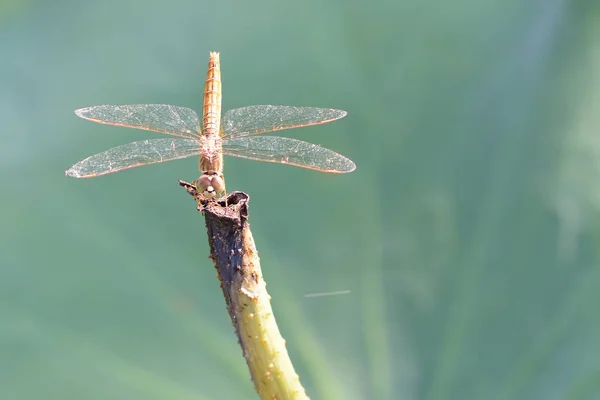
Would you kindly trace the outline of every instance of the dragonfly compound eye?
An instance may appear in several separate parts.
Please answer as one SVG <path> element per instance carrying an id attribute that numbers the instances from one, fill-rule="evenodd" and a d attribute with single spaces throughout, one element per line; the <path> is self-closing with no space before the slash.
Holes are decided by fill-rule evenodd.
<path id="1" fill-rule="evenodd" d="M 225 194 L 225 184 L 223 178 L 218 175 L 214 174 L 216 175 L 212 175 L 212 179 L 211 182 L 212 186 L 216 193 L 216 194 L 221 195 Z"/>
<path id="2" fill-rule="evenodd" d="M 224 184 L 223 179 L 216 174 L 204 173 L 197 181 L 197 188 L 199 192 L 201 192 L 204 197 L 209 198 L 214 198 L 224 192 Z"/>

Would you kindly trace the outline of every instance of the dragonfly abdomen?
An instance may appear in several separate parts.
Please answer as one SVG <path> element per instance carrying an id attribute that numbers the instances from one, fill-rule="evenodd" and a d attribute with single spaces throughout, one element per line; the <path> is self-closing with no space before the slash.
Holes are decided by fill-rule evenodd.
<path id="1" fill-rule="evenodd" d="M 211 52 L 210 55 L 204 90 L 203 120 L 202 131 L 204 135 L 218 135 L 220 127 L 221 105 L 221 83 L 220 64 L 219 53 L 215 52 Z"/>

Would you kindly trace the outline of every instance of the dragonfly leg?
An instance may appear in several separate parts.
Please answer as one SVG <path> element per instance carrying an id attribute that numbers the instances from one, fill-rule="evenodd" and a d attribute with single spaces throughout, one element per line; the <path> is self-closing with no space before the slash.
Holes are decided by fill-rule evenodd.
<path id="1" fill-rule="evenodd" d="M 228 207 L 228 199 L 227 192 L 225 187 L 225 183 L 224 179 L 221 179 L 222 185 L 222 197 L 224 197 L 225 205 L 225 207 Z"/>

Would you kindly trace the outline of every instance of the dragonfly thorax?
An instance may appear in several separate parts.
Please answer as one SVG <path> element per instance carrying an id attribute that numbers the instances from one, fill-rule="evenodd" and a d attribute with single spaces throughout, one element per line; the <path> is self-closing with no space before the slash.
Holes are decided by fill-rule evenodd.
<path id="1" fill-rule="evenodd" d="M 200 159 L 199 164 L 200 170 L 204 173 L 214 172 L 219 175 L 222 174 L 223 165 L 222 164 L 222 139 L 218 136 L 207 135 L 200 138 Z"/>
<path id="2" fill-rule="evenodd" d="M 212 171 L 207 171 L 200 176 L 196 182 L 196 188 L 202 195 L 208 199 L 213 199 L 217 197 L 220 197 L 225 194 L 225 184 L 222 175 Z"/>

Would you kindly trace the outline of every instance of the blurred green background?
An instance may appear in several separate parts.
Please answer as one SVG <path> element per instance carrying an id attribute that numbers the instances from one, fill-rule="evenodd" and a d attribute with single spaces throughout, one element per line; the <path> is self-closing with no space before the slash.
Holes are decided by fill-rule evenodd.
<path id="1" fill-rule="evenodd" d="M 81 159 L 114 146 L 161 135 L 90 123 L 74 116 L 73 109 L 98 104 L 166 103 L 200 109 L 209 50 L 221 51 L 225 110 L 258 103 L 344 108 L 348 117 L 332 124 L 288 132 L 284 135 L 322 144 L 353 159 L 359 168 L 352 174 L 337 176 L 246 160 L 226 159 L 227 189 L 247 191 L 251 197 L 251 222 L 276 315 L 300 377 L 312 399 L 600 399 L 600 45 L 600 3 L 596 0 L 467 0 L 424 2 L 419 0 L 355 1 L 190 1 L 5 1 L 0 2 L 0 164 L 0 399 L 256 399 L 208 254 L 203 218 L 176 180 L 198 178 L 197 160 L 193 158 L 86 180 L 66 178 L 63 171 Z M 311 298 L 305 294 L 350 289 L 351 294 Z"/>

